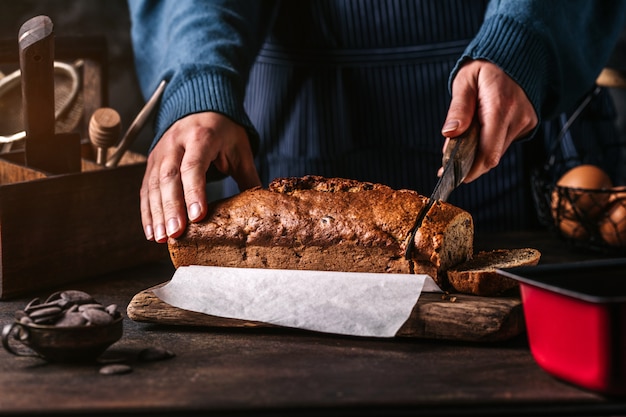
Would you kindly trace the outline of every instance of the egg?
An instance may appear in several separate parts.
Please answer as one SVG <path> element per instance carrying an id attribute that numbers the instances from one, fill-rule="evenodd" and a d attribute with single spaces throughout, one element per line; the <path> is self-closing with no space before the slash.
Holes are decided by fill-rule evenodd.
<path id="1" fill-rule="evenodd" d="M 605 171 L 594 165 L 585 164 L 577 166 L 569 170 L 557 181 L 557 185 L 564 187 L 588 189 L 594 190 L 612 188 L 613 186 L 611 179 Z"/>
<path id="2" fill-rule="evenodd" d="M 610 193 L 606 191 L 613 187 L 612 181 L 606 172 L 597 166 L 586 164 L 572 168 L 568 171 L 557 181 L 556 186 L 562 188 L 555 188 L 552 194 L 551 206 L 553 218 L 557 219 L 561 217 L 569 219 L 575 219 L 594 220 L 598 219 L 603 212 L 608 202 Z"/>
<path id="3" fill-rule="evenodd" d="M 603 240 L 610 246 L 626 246 L 626 198 L 622 198 L 613 201 L 608 207 L 606 211 L 606 215 L 601 219 L 598 225 L 599 232 Z"/>
<path id="4" fill-rule="evenodd" d="M 611 203 L 617 200 L 624 199 L 626 198 L 626 186 L 616 186 L 612 188 L 611 189 L 609 199 L 609 203 Z"/>
<path id="5" fill-rule="evenodd" d="M 589 235 L 587 230 L 584 225 L 580 222 L 574 219 L 562 218 L 558 224 L 560 230 L 563 235 L 569 238 L 577 240 L 583 240 L 587 239 Z"/>

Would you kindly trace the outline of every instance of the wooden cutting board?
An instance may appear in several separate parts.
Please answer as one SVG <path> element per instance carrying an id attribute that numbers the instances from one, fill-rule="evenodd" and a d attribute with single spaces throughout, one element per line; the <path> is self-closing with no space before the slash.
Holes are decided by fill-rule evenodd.
<path id="1" fill-rule="evenodd" d="M 521 300 L 518 296 L 506 297 L 483 297 L 460 294 L 422 293 L 409 318 L 395 335 L 399 337 L 405 337 L 480 342 L 494 342 L 507 340 L 519 335 L 525 330 Z M 142 291 L 133 297 L 127 309 L 127 316 L 134 321 L 167 325 L 197 326 L 211 328 L 252 328 L 277 327 L 271 324 L 219 317 L 181 309 L 170 305 L 158 298 L 152 290 L 164 284 Z"/>

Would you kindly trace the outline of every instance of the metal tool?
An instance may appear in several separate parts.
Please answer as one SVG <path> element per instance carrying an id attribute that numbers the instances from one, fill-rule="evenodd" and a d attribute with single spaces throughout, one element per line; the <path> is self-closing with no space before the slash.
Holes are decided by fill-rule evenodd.
<path id="1" fill-rule="evenodd" d="M 55 76 L 67 80 L 69 92 L 60 98 L 56 93 L 56 79 L 55 82 L 55 102 L 56 106 L 55 115 L 55 119 L 57 122 L 62 118 L 64 118 L 76 101 L 80 88 L 79 81 L 78 66 L 82 64 L 78 62 L 72 65 L 58 61 L 54 61 L 54 70 Z M 21 71 L 19 69 L 9 74 L 0 78 L 0 100 L 5 107 L 13 105 L 17 108 L 21 108 L 21 96 L 18 97 L 13 94 L 13 90 L 21 89 Z M 22 130 L 5 134 L 0 134 L 0 144 L 3 145 L 2 152 L 9 152 L 12 144 L 26 137 L 26 132 Z M 20 101 L 13 103 L 11 101 L 14 96 Z M 71 124 L 75 124 L 72 116 Z M 22 119 L 20 111 L 20 121 Z M 14 126 L 18 122 L 13 122 Z"/>
<path id="2" fill-rule="evenodd" d="M 470 170 L 473 164 L 479 139 L 479 122 L 475 119 L 467 130 L 461 135 L 454 138 L 450 138 L 445 150 L 442 160 L 443 172 L 435 186 L 433 191 L 427 202 L 418 213 L 416 220 L 406 243 L 405 259 L 411 259 L 414 246 L 414 242 L 417 231 L 422 224 L 425 217 L 436 201 L 446 201 L 449 196 L 454 189 L 463 182 Z"/>
<path id="3" fill-rule="evenodd" d="M 121 140 L 120 143 L 114 153 L 110 156 L 105 165 L 108 167 L 116 167 L 124 154 L 132 144 L 147 121 L 155 108 L 163 93 L 167 84 L 167 80 L 162 80 L 154 92 L 133 121 Z"/>
<path id="4" fill-rule="evenodd" d="M 24 110 L 24 123 L 26 135 L 25 152 L 25 165 L 53 174 L 60 174 L 81 171 L 81 162 L 80 135 L 76 133 L 55 134 L 54 52 L 54 44 L 53 25 L 49 17 L 41 15 L 30 19 L 21 26 L 18 37 L 19 54 L 22 83 L 22 95 Z"/>

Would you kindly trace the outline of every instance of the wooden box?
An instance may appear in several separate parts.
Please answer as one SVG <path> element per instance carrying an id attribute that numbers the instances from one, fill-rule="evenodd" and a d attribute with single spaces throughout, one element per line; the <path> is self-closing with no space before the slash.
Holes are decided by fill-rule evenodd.
<path id="1" fill-rule="evenodd" d="M 161 259 L 167 259 L 167 246 L 146 241 L 141 226 L 139 206 L 139 190 L 145 167 L 145 156 L 128 151 L 116 168 L 106 168 L 95 164 L 95 151 L 85 136 L 87 123 L 83 120 L 77 130 L 81 133 L 82 170 L 78 173 L 51 175 L 25 166 L 23 149 L 0 154 L 0 300 L 43 289 L 63 286 L 72 282 Z M 79 39 L 68 43 L 74 53 L 86 52 L 79 58 L 84 59 L 82 79 L 84 102 L 84 119 L 88 119 L 95 109 L 106 105 L 106 60 L 91 39 Z M 12 46 L 0 41 L 0 61 L 14 58 Z M 62 47 L 57 55 L 64 57 L 64 51 Z"/>

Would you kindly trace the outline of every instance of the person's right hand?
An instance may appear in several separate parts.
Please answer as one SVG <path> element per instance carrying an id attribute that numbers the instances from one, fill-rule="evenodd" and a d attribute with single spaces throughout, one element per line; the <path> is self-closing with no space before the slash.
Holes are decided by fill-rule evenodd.
<path id="1" fill-rule="evenodd" d="M 203 219 L 207 212 L 206 189 L 206 173 L 211 163 L 222 173 L 232 176 L 242 191 L 261 184 L 255 165 L 247 134 L 244 128 L 225 116 L 215 112 L 204 112 L 190 115 L 178 120 L 166 131 L 148 157 L 146 169 L 140 191 L 140 205 L 142 222 L 146 239 L 161 243 L 166 242 L 168 237 L 179 237 L 186 228 L 187 220 L 194 222 Z"/>
<path id="2" fill-rule="evenodd" d="M 481 59 L 466 62 L 459 70 L 452 84 L 452 98 L 442 133 L 443 137 L 455 137 L 465 132 L 470 125 L 473 118 L 477 117 L 480 127 L 480 139 L 473 166 L 463 182 L 470 182 L 497 166 L 502 156 L 513 142 L 531 133 L 538 123 L 539 119 L 531 102 L 521 86 L 495 64 Z M 444 170 L 440 168 L 439 175 Z"/>

